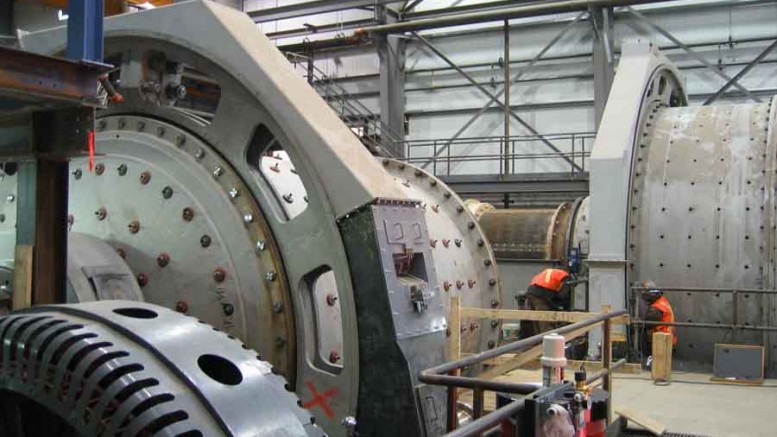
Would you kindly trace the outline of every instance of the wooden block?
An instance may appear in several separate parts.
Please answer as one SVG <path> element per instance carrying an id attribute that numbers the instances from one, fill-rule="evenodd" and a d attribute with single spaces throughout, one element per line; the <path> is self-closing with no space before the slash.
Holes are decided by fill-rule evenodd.
<path id="1" fill-rule="evenodd" d="M 672 334 L 659 332 L 652 333 L 652 355 L 653 359 L 651 369 L 651 376 L 654 381 L 668 381 L 670 378 L 672 359 Z"/>
<path id="2" fill-rule="evenodd" d="M 666 429 L 665 425 L 651 418 L 645 416 L 625 407 L 620 407 L 615 410 L 615 413 L 641 426 L 650 432 L 657 436 L 662 435 Z"/>
<path id="3" fill-rule="evenodd" d="M 15 310 L 30 307 L 32 303 L 32 289 L 33 267 L 33 245 L 17 245 L 15 252 L 12 304 L 12 309 Z"/>
<path id="4" fill-rule="evenodd" d="M 461 322 L 460 303 L 460 296 L 450 296 L 450 312 L 448 324 L 450 331 L 450 335 L 448 338 L 448 356 L 449 360 L 454 361 L 459 359 L 461 354 L 461 344 L 460 339 L 461 333 L 460 326 Z"/>

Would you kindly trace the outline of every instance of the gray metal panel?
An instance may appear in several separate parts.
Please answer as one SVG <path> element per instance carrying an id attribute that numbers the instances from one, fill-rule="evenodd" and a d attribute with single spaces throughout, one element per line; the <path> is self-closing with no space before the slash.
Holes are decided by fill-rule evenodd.
<path id="1" fill-rule="evenodd" d="M 744 345 L 720 344 L 716 344 L 714 351 L 714 361 L 713 376 L 717 378 L 743 380 L 762 381 L 764 376 L 764 351 L 763 347 Z"/>
<path id="2" fill-rule="evenodd" d="M 436 271 L 428 244 L 429 236 L 420 208 L 409 208 L 404 205 L 393 206 L 382 205 L 373 207 L 377 238 L 381 251 L 381 261 L 384 267 L 397 338 L 399 340 L 437 332 L 444 332 L 447 326 L 441 293 L 443 293 L 436 279 Z M 416 258 L 413 262 L 426 277 L 418 278 L 409 276 L 405 279 L 395 271 L 394 254 L 402 254 L 397 250 L 410 250 L 424 259 Z M 412 304 L 410 287 L 420 287 L 425 295 L 427 308 L 422 311 L 416 310 Z"/>
<path id="3" fill-rule="evenodd" d="M 429 235 L 427 242 L 434 263 L 436 282 L 430 283 L 440 290 L 446 316 L 449 311 L 449 296 L 458 295 L 462 306 L 478 308 L 498 308 L 502 303 L 501 283 L 492 249 L 482 229 L 463 201 L 447 186 L 435 176 L 412 165 L 384 158 L 383 165 L 395 178 L 396 182 L 410 198 L 420 200 Z M 466 320 L 460 324 L 462 352 L 476 353 L 496 344 L 499 338 L 498 320 L 495 327 L 490 320 Z"/>

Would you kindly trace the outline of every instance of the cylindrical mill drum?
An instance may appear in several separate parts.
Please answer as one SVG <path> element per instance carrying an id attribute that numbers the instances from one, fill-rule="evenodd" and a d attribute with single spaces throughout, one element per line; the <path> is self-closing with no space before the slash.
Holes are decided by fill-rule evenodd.
<path id="1" fill-rule="evenodd" d="M 771 103 L 721 106 L 677 107 L 654 110 L 647 118 L 640 137 L 645 139 L 636 144 L 630 203 L 628 249 L 632 283 L 652 279 L 661 287 L 699 287 L 733 289 L 775 289 L 775 281 L 775 186 L 777 131 L 775 98 Z M 775 318 L 775 295 L 766 294 L 713 292 L 709 293 L 667 292 L 677 322 L 700 322 L 724 325 L 771 326 Z M 711 363 L 715 342 L 763 344 L 773 353 L 774 335 L 751 329 L 719 329 L 681 328 L 678 332 L 678 357 Z"/>
<path id="2" fill-rule="evenodd" d="M 497 258 L 505 260 L 560 260 L 566 258 L 569 241 L 569 232 L 574 215 L 573 203 L 563 203 L 556 208 L 530 209 L 493 209 L 484 211 L 479 218 L 479 222 L 491 244 Z"/>

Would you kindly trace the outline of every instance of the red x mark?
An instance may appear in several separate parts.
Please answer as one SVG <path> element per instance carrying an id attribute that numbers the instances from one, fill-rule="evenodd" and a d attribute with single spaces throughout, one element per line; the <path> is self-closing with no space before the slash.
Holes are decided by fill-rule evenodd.
<path id="1" fill-rule="evenodd" d="M 325 414 L 330 418 L 334 416 L 334 412 L 327 402 L 327 398 L 335 396 L 338 392 L 338 388 L 333 388 L 323 393 L 319 393 L 313 385 L 313 384 L 307 381 L 306 385 L 314 397 L 309 401 L 303 404 L 303 407 L 307 409 L 313 407 L 317 406 L 321 406 Z"/>

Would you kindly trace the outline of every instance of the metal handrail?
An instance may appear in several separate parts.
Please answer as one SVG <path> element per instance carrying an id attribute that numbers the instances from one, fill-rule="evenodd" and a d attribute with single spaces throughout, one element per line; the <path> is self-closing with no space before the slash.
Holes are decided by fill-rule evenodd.
<path id="1" fill-rule="evenodd" d="M 561 335 L 584 328 L 592 328 L 600 323 L 604 324 L 603 370 L 591 376 L 591 382 L 600 379 L 604 380 L 604 390 L 611 389 L 611 370 L 624 364 L 626 360 L 621 360 L 613 365 L 611 358 L 611 340 L 610 331 L 611 319 L 627 315 L 626 309 L 601 314 L 586 320 L 568 325 L 473 355 L 449 362 L 421 371 L 419 377 L 420 381 L 428 384 L 446 386 L 448 391 L 448 408 L 453 410 L 453 415 L 449 410 L 448 429 L 454 431 L 457 424 L 455 418 L 456 392 L 458 388 L 472 388 L 475 396 L 475 404 L 482 405 L 483 390 L 506 392 L 526 395 L 537 391 L 537 387 L 531 384 L 496 381 L 482 378 L 462 376 L 455 374 L 465 367 L 476 365 L 505 354 L 519 352 L 542 343 L 544 336 L 553 333 Z M 508 418 L 513 416 L 523 409 L 523 402 L 515 401 L 481 417 L 476 413 L 476 419 L 457 431 L 447 434 L 449 437 L 471 435 L 485 431 Z"/>
<path id="2" fill-rule="evenodd" d="M 360 101 L 353 98 L 347 90 L 334 81 L 322 70 L 313 63 L 309 57 L 287 51 L 286 56 L 295 68 L 304 61 L 305 65 L 305 76 L 310 84 L 318 91 L 327 102 L 345 121 L 352 120 L 362 123 L 367 130 L 364 135 L 358 137 L 363 141 L 386 152 L 390 153 L 390 149 L 402 147 L 405 139 L 393 131 L 381 121 L 380 117 L 375 114 Z"/>
<path id="3" fill-rule="evenodd" d="M 635 317 L 632 321 L 633 324 L 643 326 L 670 326 L 686 328 L 725 329 L 734 331 L 739 330 L 764 331 L 777 331 L 777 326 L 766 326 L 743 324 L 739 324 L 739 295 L 743 294 L 747 295 L 752 294 L 773 295 L 777 294 L 777 290 L 771 289 L 725 288 L 705 287 L 653 287 L 633 286 L 629 288 L 633 291 L 631 297 L 632 301 L 636 301 L 637 297 L 637 292 L 650 290 L 658 290 L 665 292 L 706 293 L 728 293 L 732 294 L 732 323 L 688 322 L 657 322 L 639 319 Z M 636 313 L 636 305 L 633 305 L 635 309 Z"/>
<path id="4" fill-rule="evenodd" d="M 570 172 L 574 174 L 586 172 L 586 161 L 591 155 L 591 150 L 596 133 L 588 132 L 576 132 L 571 133 L 513 136 L 509 137 L 510 150 L 518 150 L 523 143 L 535 143 L 543 140 L 551 140 L 557 143 L 567 141 L 569 145 L 569 152 L 556 153 L 552 152 L 520 153 L 516 152 L 505 154 L 505 140 L 503 136 L 496 136 L 461 138 L 455 140 L 443 139 L 408 140 L 404 142 L 405 146 L 405 161 L 418 164 L 430 162 L 434 174 L 450 175 L 452 165 L 468 162 L 499 162 L 499 174 L 516 174 L 514 162 L 525 160 L 553 160 L 562 159 L 565 166 L 570 162 L 576 165 L 570 165 Z M 488 146 L 499 148 L 498 152 L 473 154 L 469 152 L 478 149 L 482 149 Z M 444 155 L 438 153 L 444 145 L 446 150 Z M 505 173 L 504 168 L 510 168 L 509 173 Z M 458 152 L 451 151 L 458 148 Z M 506 163 L 512 164 L 506 167 Z"/>

